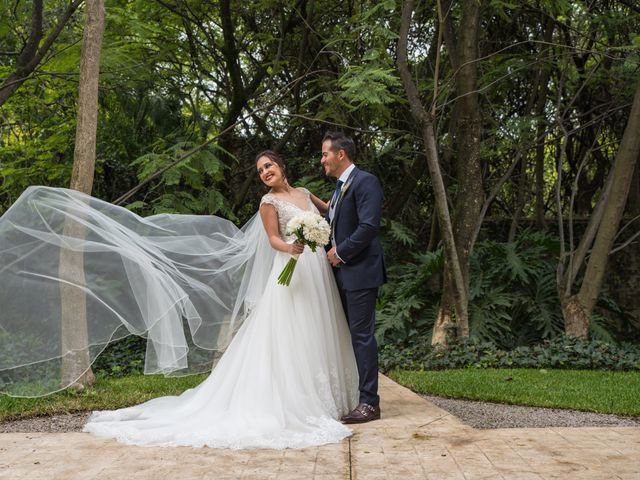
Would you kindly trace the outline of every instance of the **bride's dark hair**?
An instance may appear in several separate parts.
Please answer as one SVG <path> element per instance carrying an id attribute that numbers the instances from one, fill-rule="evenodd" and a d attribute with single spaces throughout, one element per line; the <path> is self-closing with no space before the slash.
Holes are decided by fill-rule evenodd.
<path id="1" fill-rule="evenodd" d="M 284 162 L 280 156 L 276 152 L 272 150 L 265 150 L 256 155 L 255 160 L 256 164 L 261 157 L 267 157 L 279 166 L 283 173 L 285 180 L 287 176 L 286 173 L 286 166 Z"/>

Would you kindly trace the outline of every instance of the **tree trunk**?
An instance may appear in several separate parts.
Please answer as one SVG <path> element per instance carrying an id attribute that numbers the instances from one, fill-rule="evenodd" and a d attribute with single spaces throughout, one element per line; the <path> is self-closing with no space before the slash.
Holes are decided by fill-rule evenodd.
<path id="1" fill-rule="evenodd" d="M 640 169 L 636 168 L 634 172 L 630 189 L 629 198 L 627 204 L 627 212 L 633 217 L 640 215 Z"/>
<path id="2" fill-rule="evenodd" d="M 455 327 L 456 323 L 453 314 L 453 307 L 455 303 L 453 295 L 454 290 L 451 277 L 447 273 L 446 264 L 443 279 L 443 293 L 441 297 L 441 301 L 437 316 L 434 325 L 431 341 L 432 345 L 440 345 L 445 346 L 451 343 L 456 337 Z"/>
<path id="3" fill-rule="evenodd" d="M 105 11 L 103 0 L 88 0 L 86 7 L 86 19 L 81 56 L 77 123 L 73 170 L 70 188 L 89 194 L 92 190 L 95 167 L 96 141 L 98 106 L 99 71 Z M 85 285 L 83 253 L 62 249 L 60 257 L 60 277 L 70 282 L 61 284 L 62 316 L 62 351 L 64 355 L 62 366 L 62 381 L 64 385 L 71 384 L 74 388 L 81 389 L 92 385 L 95 381 L 90 362 L 88 332 L 86 318 L 86 298 L 83 290 L 72 285 Z M 84 238 L 85 232 L 83 224 L 70 220 L 65 223 L 63 235 L 78 238 Z"/>
<path id="4" fill-rule="evenodd" d="M 565 330 L 568 335 L 583 337 L 588 335 L 590 317 L 596 304 L 601 288 L 608 259 L 625 207 L 635 167 L 640 155 L 640 137 L 637 133 L 640 129 L 640 82 L 635 91 L 633 103 L 627 124 L 615 161 L 611 190 L 604 206 L 603 217 L 597 232 L 592 250 L 587 265 L 584 278 L 578 294 L 563 303 L 563 315 L 565 319 Z"/>
<path id="5" fill-rule="evenodd" d="M 431 223 L 429 231 L 429 239 L 427 247 L 427 251 L 435 251 L 437 247 L 440 238 L 439 233 L 438 221 L 437 216 L 434 211 L 434 214 L 431 218 Z"/>
<path id="6" fill-rule="evenodd" d="M 438 159 L 437 144 L 431 114 L 427 112 L 421 102 L 418 91 L 409 70 L 407 59 L 407 53 L 408 33 L 414 6 L 414 0 L 405 0 L 402 5 L 401 24 L 398 44 L 397 63 L 398 69 L 409 103 L 412 115 L 421 129 L 428 169 L 433 187 L 436 206 L 436 212 L 444 246 L 446 265 L 445 275 L 450 275 L 453 281 L 447 282 L 452 285 L 452 297 L 455 304 L 456 318 L 459 324 L 468 325 L 468 295 L 453 231 L 453 227 L 449 210 L 446 193 Z"/>
<path id="7" fill-rule="evenodd" d="M 393 218 L 406 206 L 409 199 L 413 193 L 419 182 L 423 178 L 427 171 L 427 163 L 426 158 L 422 155 L 418 154 L 414 156 L 411 166 L 403 168 L 404 172 L 403 188 L 397 190 L 387 204 L 384 214 Z M 435 34 L 431 43 L 429 50 L 429 65 L 439 63 L 438 53 L 441 46 L 440 26 L 437 23 L 438 34 Z M 437 86 L 437 68 L 434 68 L 435 85 Z"/>
<path id="8" fill-rule="evenodd" d="M 453 230 L 466 298 L 468 297 L 469 265 L 474 239 L 474 234 L 482 207 L 484 194 L 480 159 L 481 121 L 479 101 L 477 90 L 478 41 L 482 2 L 478 1 L 463 2 L 461 22 L 456 33 L 451 18 L 447 16 L 448 27 L 444 29 L 445 43 L 449 51 L 453 69 L 457 72 L 456 76 L 457 146 L 457 169 L 458 191 L 455 203 Z M 451 326 L 446 322 L 447 316 L 439 313 L 432 337 L 432 344 L 438 339 L 446 338 Z M 469 334 L 468 318 L 457 317 L 458 338 L 466 338 Z M 446 301 L 453 296 L 453 284 L 445 281 L 441 302 L 441 308 L 447 308 Z"/>
<path id="9" fill-rule="evenodd" d="M 589 324 L 589 317 L 586 311 L 581 305 L 577 295 L 561 300 L 561 306 L 564 318 L 565 318 L 565 333 L 570 336 L 586 338 L 588 336 Z"/>
<path id="10" fill-rule="evenodd" d="M 545 145 L 544 126 L 542 121 L 540 118 L 537 130 L 537 140 L 535 166 L 535 211 L 536 225 L 540 228 L 545 228 L 545 205 L 544 188 L 545 184 L 544 179 Z"/>
<path id="11" fill-rule="evenodd" d="M 546 65 L 542 67 L 541 76 L 538 86 L 538 93 L 534 113 L 537 119 L 536 131 L 535 168 L 535 215 L 537 227 L 545 228 L 545 221 L 544 216 L 545 212 L 544 183 L 545 142 L 546 138 L 545 131 L 547 126 L 545 119 L 545 108 L 549 91 L 548 85 L 550 74 L 550 68 Z M 547 18 L 543 37 L 543 41 L 547 46 L 546 52 L 550 64 L 552 63 L 554 51 L 551 45 L 556 24 L 554 18 Z"/>

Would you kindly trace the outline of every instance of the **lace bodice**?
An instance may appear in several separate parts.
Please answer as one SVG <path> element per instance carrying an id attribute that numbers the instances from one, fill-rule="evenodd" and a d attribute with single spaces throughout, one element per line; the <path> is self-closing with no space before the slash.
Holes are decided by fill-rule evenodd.
<path id="1" fill-rule="evenodd" d="M 312 211 L 317 213 L 318 211 L 311 201 L 310 193 L 307 189 L 301 188 L 305 195 L 307 205 L 306 210 L 304 210 L 292 203 L 282 199 L 271 193 L 268 193 L 263 196 L 261 200 L 261 204 L 266 203 L 273 205 L 275 207 L 278 216 L 280 237 L 286 242 L 290 241 L 294 239 L 293 235 L 289 236 L 285 235 L 287 222 L 302 211 Z"/>

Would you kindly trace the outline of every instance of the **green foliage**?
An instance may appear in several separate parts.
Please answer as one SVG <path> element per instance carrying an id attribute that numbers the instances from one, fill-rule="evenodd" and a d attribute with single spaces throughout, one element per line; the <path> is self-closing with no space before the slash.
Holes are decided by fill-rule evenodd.
<path id="1" fill-rule="evenodd" d="M 349 102 L 352 110 L 357 110 L 365 106 L 372 106 L 389 104 L 397 100 L 397 97 L 388 92 L 390 87 L 399 87 L 400 82 L 393 69 L 384 69 L 374 63 L 369 64 L 353 66 L 340 78 L 338 85 L 343 89 L 342 96 Z M 374 59 L 377 57 L 377 53 L 369 52 L 364 58 Z"/>
<path id="2" fill-rule="evenodd" d="M 29 351 L 42 351 L 47 344 L 46 339 L 36 335 L 24 335 L 16 336 L 4 331 L 0 330 L 0 365 L 18 364 L 30 361 Z"/>
<path id="3" fill-rule="evenodd" d="M 295 183 L 295 187 L 303 187 L 314 193 L 314 194 L 320 198 L 330 198 L 333 194 L 335 186 L 326 182 L 324 179 L 318 179 L 317 176 L 308 175 L 298 179 Z"/>
<path id="4" fill-rule="evenodd" d="M 43 391 L 49 392 L 58 389 L 60 384 L 60 376 L 59 345 L 36 335 L 24 335 L 16 336 L 6 332 L 0 331 L 0 365 L 13 365 L 22 363 L 29 366 L 23 369 L 19 368 L 0 372 L 0 391 L 10 391 L 12 395 L 29 396 L 41 395 Z M 131 335 L 109 344 L 103 351 L 103 346 L 97 344 L 91 348 L 91 357 L 98 356 L 92 366 L 94 373 L 98 376 L 114 376 L 119 377 L 132 374 L 138 374 L 143 372 L 146 345 L 146 339 Z M 34 351 L 40 352 L 40 357 L 53 360 L 46 360 L 36 366 L 32 365 Z M 20 377 L 20 383 L 14 383 L 14 377 Z"/>
<path id="5" fill-rule="evenodd" d="M 528 344 L 542 339 L 551 338 L 561 333 L 563 324 L 554 281 L 555 262 L 558 246 L 557 240 L 552 235 L 536 232 L 525 232 L 513 242 L 507 243 L 489 240 L 477 243 L 472 256 L 469 298 L 469 321 L 471 337 L 484 341 L 492 341 L 506 347 Z M 442 250 L 435 254 L 414 255 L 413 263 L 392 266 L 389 270 L 389 281 L 382 290 L 378 318 L 377 337 L 382 343 L 403 341 L 416 334 L 428 338 L 437 314 L 437 308 L 441 293 L 440 275 L 444 265 Z"/>
<path id="6" fill-rule="evenodd" d="M 13 100 L 18 103 L 14 112 L 6 112 L 9 118 L 27 116 L 26 120 L 20 124 L 6 129 L 0 147 L 0 199 L 6 198 L 10 204 L 27 186 L 39 184 L 59 186 L 69 183 L 72 164 L 66 160 L 73 157 L 73 141 L 75 133 L 75 120 L 68 109 L 59 105 L 66 103 L 68 91 L 61 90 L 51 93 L 47 98 L 35 97 L 20 91 L 14 95 Z M 59 115 L 46 115 L 42 110 L 42 103 L 52 101 L 58 108 L 52 110 Z"/>
<path id="7" fill-rule="evenodd" d="M 394 242 L 408 248 L 416 246 L 417 240 L 415 233 L 401 223 L 392 219 L 384 218 L 381 221 L 382 228 L 386 229 L 386 234 L 388 234 Z"/>
<path id="8" fill-rule="evenodd" d="M 541 232 L 525 231 L 512 242 L 482 241 L 477 244 L 472 255 L 469 297 L 469 317 L 470 337 L 479 341 L 495 343 L 502 348 L 509 349 L 557 337 L 564 332 L 564 323 L 557 293 L 555 273 L 559 245 L 556 236 Z M 393 265 L 388 270 L 389 281 L 382 289 L 378 308 L 377 337 L 380 344 L 404 342 L 416 335 L 428 342 L 437 313 L 441 294 L 441 276 L 443 268 L 443 255 L 439 250 L 437 254 L 414 254 L 412 262 Z M 619 340 L 617 320 L 628 322 L 629 315 L 604 290 L 601 296 L 591 324 L 591 338 L 612 342 Z M 402 241 L 402 235 L 390 233 L 398 242 Z M 389 222 L 388 232 L 393 232 L 393 223 Z"/>
<path id="9" fill-rule="evenodd" d="M 438 346 L 433 347 L 423 338 L 414 338 L 408 345 L 385 345 L 380 351 L 380 366 L 385 371 L 400 369 L 425 369 L 430 370 L 460 368 L 543 368 L 566 369 L 640 370 L 640 346 L 632 344 L 616 344 L 593 340 L 578 339 L 574 337 L 560 336 L 532 346 L 520 346 L 510 350 L 502 349 L 493 343 L 470 339 L 452 344 L 447 348 Z"/>
<path id="10" fill-rule="evenodd" d="M 493 341 L 505 347 L 513 347 L 556 336 L 563 332 L 563 323 L 555 283 L 555 272 L 558 247 L 557 239 L 553 236 L 540 232 L 525 231 L 512 242 L 482 241 L 474 249 L 471 266 L 469 322 L 471 337 L 484 341 Z"/>
<path id="11" fill-rule="evenodd" d="M 157 184 L 165 187 L 165 193 L 158 196 L 149 204 L 142 202 L 138 202 L 128 207 L 133 210 L 149 211 L 154 214 L 165 213 L 182 213 L 186 214 L 195 213 L 219 214 L 234 219 L 235 217 L 222 193 L 215 188 L 215 184 L 223 180 L 224 172 L 227 167 L 220 159 L 217 153 L 224 150 L 212 144 L 209 148 L 203 148 L 164 172 Z M 174 162 L 192 149 L 198 146 L 192 142 L 179 142 L 169 147 L 165 153 L 148 153 L 134 160 L 131 165 L 138 168 L 138 179 L 142 181 Z"/>
<path id="12" fill-rule="evenodd" d="M 130 375 L 143 373 L 144 369 L 144 362 L 146 347 L 146 339 L 134 335 L 130 335 L 108 345 L 106 349 L 98 356 L 92 367 L 95 375 L 99 377 L 107 376 L 112 377 L 121 377 Z"/>
<path id="13" fill-rule="evenodd" d="M 430 278 L 437 274 L 442 270 L 444 259 L 442 250 L 418 254 L 414 254 L 414 262 L 408 263 L 400 263 L 390 266 L 388 270 L 389 281 L 382 287 L 377 308 L 377 319 L 376 336 L 379 343 L 396 343 L 417 335 L 423 336 L 430 335 L 435 317 L 424 314 L 429 300 L 436 301 L 432 292 L 427 292 L 426 287 Z"/>
<path id="14" fill-rule="evenodd" d="M 0 371 L 0 392 L 12 391 L 12 394 L 29 396 L 41 394 L 43 386 L 46 389 L 52 386 L 56 388 L 60 381 L 60 374 L 57 362 L 43 362 L 39 365 L 32 365 L 32 351 L 42 352 L 43 358 L 51 358 L 58 354 L 56 346 L 52 346 L 50 342 L 38 335 L 13 335 L 5 331 L 0 330 L 0 366 L 21 364 L 29 365 L 29 369 L 13 369 Z M 16 382 L 14 378 L 20 378 L 20 383 Z"/>

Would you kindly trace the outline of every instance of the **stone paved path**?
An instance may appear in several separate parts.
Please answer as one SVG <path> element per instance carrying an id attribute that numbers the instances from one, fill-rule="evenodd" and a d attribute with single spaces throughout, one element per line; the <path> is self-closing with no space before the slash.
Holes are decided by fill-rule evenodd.
<path id="1" fill-rule="evenodd" d="M 126 446 L 111 440 L 103 440 L 84 433 L 0 434 L 0 479 L 57 480 L 93 479 L 142 480 L 184 479 L 213 480 L 239 479 L 316 480 L 410 480 L 414 479 L 447 480 L 503 479 L 507 480 L 578 479 L 611 479 L 640 480 L 640 428 L 630 427 L 515 429 L 477 430 L 462 424 L 459 420 L 385 377 L 381 377 L 382 420 L 354 427 L 354 437 L 342 443 L 301 450 L 273 451 L 269 450 L 235 451 L 213 449 L 136 447 Z"/>

